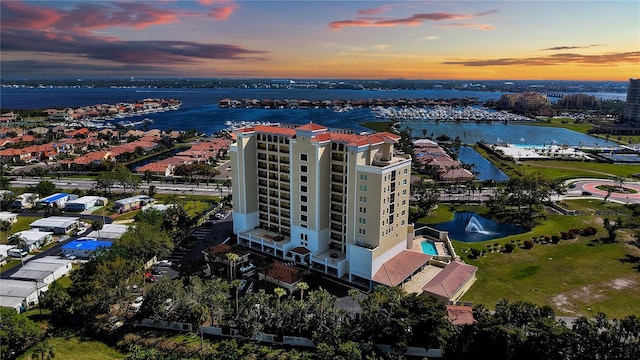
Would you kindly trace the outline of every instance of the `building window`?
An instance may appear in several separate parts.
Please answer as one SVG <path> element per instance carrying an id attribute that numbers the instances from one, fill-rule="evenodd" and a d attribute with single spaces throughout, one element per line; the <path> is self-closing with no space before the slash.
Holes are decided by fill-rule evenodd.
<path id="1" fill-rule="evenodd" d="M 404 172 L 405 176 L 406 175 L 408 171 L 405 167 Z"/>
<path id="2" fill-rule="evenodd" d="M 407 189 L 403 190 L 402 195 L 406 195 L 406 190 Z"/>
<path id="3" fill-rule="evenodd" d="M 308 190 L 306 185 L 302 185 L 300 189 L 301 189 L 301 192 L 307 192 Z"/>
<path id="4" fill-rule="evenodd" d="M 366 213 L 366 208 L 362 207 L 359 208 L 360 213 Z"/>
<path id="5" fill-rule="evenodd" d="M 364 225 L 365 223 L 366 225 L 366 219 L 364 218 L 359 218 L 359 223 Z"/>
<path id="6" fill-rule="evenodd" d="M 307 205 L 301 205 L 301 211 L 303 212 L 307 212 L 308 210 L 308 209 Z"/>
<path id="7" fill-rule="evenodd" d="M 308 169 L 306 165 L 302 165 L 300 168 L 300 171 L 304 173 L 306 173 Z"/>
<path id="8" fill-rule="evenodd" d="M 307 196 L 305 195 L 301 195 L 301 201 L 303 202 L 307 202 L 308 200 L 307 201 Z"/>
<path id="9" fill-rule="evenodd" d="M 300 154 L 300 160 L 303 161 L 307 161 L 308 159 L 308 155 L 306 154 Z"/>
<path id="10" fill-rule="evenodd" d="M 309 180 L 308 179 L 306 175 L 302 175 L 300 179 L 301 179 L 301 182 L 305 183 Z"/>
<path id="11" fill-rule="evenodd" d="M 360 185 L 360 191 L 365 191 L 366 193 L 367 189 L 367 186 L 365 185 Z"/>
<path id="12" fill-rule="evenodd" d="M 407 183 L 407 179 L 404 179 L 403 181 L 403 185 L 406 185 Z"/>
<path id="13" fill-rule="evenodd" d="M 360 174 L 360 180 L 367 180 L 368 177 L 367 174 Z"/>
<path id="14" fill-rule="evenodd" d="M 308 215 L 301 215 L 301 221 L 306 222 L 307 222 L 308 217 L 306 216 Z"/>

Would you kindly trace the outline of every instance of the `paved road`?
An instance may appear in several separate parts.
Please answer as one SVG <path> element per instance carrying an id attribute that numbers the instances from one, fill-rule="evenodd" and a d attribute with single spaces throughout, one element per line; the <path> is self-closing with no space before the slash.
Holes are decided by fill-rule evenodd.
<path id="1" fill-rule="evenodd" d="M 176 184 L 158 181 L 142 182 L 139 190 L 147 190 L 151 186 L 155 186 L 157 193 L 170 194 L 175 194 L 217 196 L 223 196 L 232 192 L 225 186 L 218 187 L 214 184 L 207 185 L 203 184 L 196 185 L 192 184 Z M 95 180 L 71 178 L 52 179 L 48 178 L 37 178 L 25 177 L 24 179 L 20 178 L 11 181 L 11 187 L 24 187 L 37 185 L 41 180 L 48 180 L 55 184 L 58 188 L 65 190 L 72 190 L 76 189 L 87 190 L 95 188 Z M 121 192 L 123 187 L 117 186 L 112 187 L 112 192 Z M 127 189 L 128 193 L 132 190 Z"/>

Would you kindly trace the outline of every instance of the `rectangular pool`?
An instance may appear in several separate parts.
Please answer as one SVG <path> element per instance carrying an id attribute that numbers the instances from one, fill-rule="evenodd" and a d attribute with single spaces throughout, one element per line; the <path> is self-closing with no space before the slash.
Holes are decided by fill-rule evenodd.
<path id="1" fill-rule="evenodd" d="M 432 241 L 426 240 L 421 243 L 422 251 L 425 254 L 435 256 L 439 255 L 434 243 Z"/>

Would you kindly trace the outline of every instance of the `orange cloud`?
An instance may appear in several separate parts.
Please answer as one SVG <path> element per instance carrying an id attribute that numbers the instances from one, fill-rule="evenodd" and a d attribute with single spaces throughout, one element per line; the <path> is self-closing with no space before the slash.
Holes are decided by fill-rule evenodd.
<path id="1" fill-rule="evenodd" d="M 640 52 L 623 52 L 619 53 L 609 53 L 597 55 L 587 55 L 568 53 L 560 54 L 556 54 L 544 57 L 512 58 L 489 59 L 479 60 L 455 60 L 443 62 L 442 64 L 480 67 L 489 66 L 511 66 L 515 65 L 536 66 L 564 65 L 569 64 L 575 64 L 587 66 L 592 65 L 607 65 L 638 64 L 640 61 Z"/>
<path id="2" fill-rule="evenodd" d="M 560 46 L 542 49 L 544 51 L 552 51 L 567 50 L 578 49 L 582 49 L 600 46 L 597 44 L 590 44 L 592 45 L 582 46 Z"/>
<path id="3" fill-rule="evenodd" d="M 423 13 L 415 14 L 409 17 L 394 19 L 384 19 L 361 17 L 354 20 L 349 20 L 335 21 L 330 23 L 329 26 L 331 30 L 340 30 L 346 27 L 382 27 L 405 26 L 414 26 L 419 25 L 427 21 L 438 21 L 465 20 L 475 18 L 475 17 L 488 15 L 497 12 L 495 9 L 477 14 L 460 14 L 439 12 L 435 13 Z M 486 31 L 488 27 L 492 27 L 489 25 L 482 25 Z M 368 9 L 369 13 L 373 13 L 373 9 Z M 476 27 L 478 26 L 471 25 L 470 27 Z"/>
<path id="4" fill-rule="evenodd" d="M 217 20 L 226 20 L 235 10 L 238 7 L 236 3 L 226 0 L 198 0 L 199 4 L 211 8 L 207 16 Z"/>

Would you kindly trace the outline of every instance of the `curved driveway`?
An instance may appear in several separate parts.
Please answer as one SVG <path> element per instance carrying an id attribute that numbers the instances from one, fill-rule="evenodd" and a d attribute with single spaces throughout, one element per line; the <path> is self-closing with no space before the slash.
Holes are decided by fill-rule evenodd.
<path id="1" fill-rule="evenodd" d="M 575 179 L 567 182 L 567 185 L 576 185 L 572 188 L 569 188 L 564 198 L 583 197 L 590 197 L 603 198 L 607 196 L 607 192 L 599 189 L 596 187 L 603 185 L 614 186 L 614 180 L 596 179 Z M 640 203 L 640 183 L 636 182 L 624 182 L 622 186 L 637 192 L 633 194 L 628 194 L 616 192 L 611 193 L 608 200 L 624 203 Z"/>

